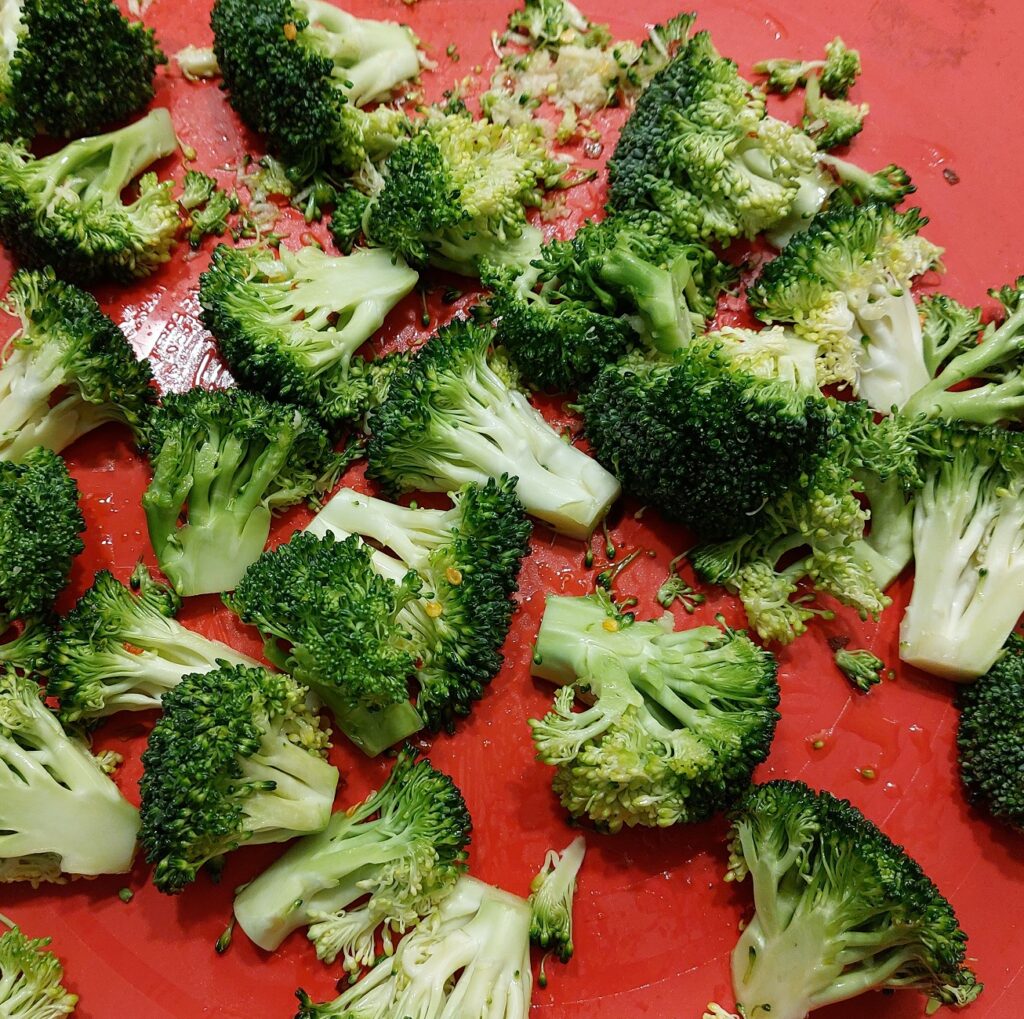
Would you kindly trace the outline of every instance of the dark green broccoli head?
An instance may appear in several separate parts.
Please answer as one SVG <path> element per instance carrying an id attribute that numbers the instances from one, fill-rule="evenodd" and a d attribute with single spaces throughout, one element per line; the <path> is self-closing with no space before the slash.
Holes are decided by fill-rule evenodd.
<path id="1" fill-rule="evenodd" d="M 79 492 L 61 457 L 45 448 L 36 448 L 25 455 L 20 463 L 0 461 L 0 633 L 13 621 L 48 612 L 67 582 L 73 560 L 84 547 L 79 535 L 86 529 L 79 505 Z"/>

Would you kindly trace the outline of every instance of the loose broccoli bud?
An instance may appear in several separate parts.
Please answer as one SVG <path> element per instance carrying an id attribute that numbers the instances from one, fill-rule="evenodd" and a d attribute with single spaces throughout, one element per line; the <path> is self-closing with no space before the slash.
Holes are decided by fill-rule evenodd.
<path id="1" fill-rule="evenodd" d="M 29 139 L 39 130 L 56 137 L 70 137 L 94 132 L 145 107 L 154 96 L 153 80 L 157 66 L 168 61 L 156 44 L 152 30 L 126 19 L 111 0 L 13 0 L 5 5 L 4 37 L 13 44 L 13 52 L 6 53 L 0 73 L 6 117 L 13 122 L 7 136 Z"/>
<path id="2" fill-rule="evenodd" d="M 527 511 L 563 533 L 583 538 L 590 535 L 619 493 L 618 483 L 597 462 L 564 441 L 552 430 L 511 379 L 508 367 L 492 353 L 493 331 L 459 320 L 444 328 L 413 357 L 408 369 L 393 378 L 385 401 L 369 415 L 368 476 L 381 482 L 392 494 L 411 490 L 451 492 L 468 483 L 485 484 L 488 478 L 517 477 L 517 493 Z"/>
<path id="3" fill-rule="evenodd" d="M 752 879 L 756 912 L 741 934 L 732 956 L 733 988 L 743 1016 L 769 1015 L 774 1019 L 803 1019 L 811 1010 L 881 988 L 910 988 L 926 992 L 934 1004 L 968 1005 L 983 989 L 964 963 L 966 939 L 951 906 L 914 860 L 847 801 L 813 791 L 801 782 L 777 780 L 752 789 L 733 817 L 728 880 Z"/>
<path id="4" fill-rule="evenodd" d="M 375 935 L 379 927 L 389 949 L 395 932 L 400 934 L 433 912 L 454 887 L 464 866 L 472 821 L 461 794 L 449 777 L 433 768 L 428 760 L 416 762 L 416 751 L 406 748 L 400 753 L 385 784 L 359 804 L 334 814 L 324 832 L 301 839 L 235 897 L 234 913 L 242 929 L 262 949 L 274 951 L 291 931 L 307 926 L 319 958 L 330 963 L 341 953 L 345 970 L 353 971 L 372 964 L 376 953 Z"/>
<path id="5" fill-rule="evenodd" d="M 771 90 L 787 95 L 799 86 L 807 86 L 811 79 L 817 79 L 824 94 L 832 98 L 845 99 L 850 89 L 861 72 L 860 52 L 848 48 L 838 35 L 826 47 L 826 58 L 822 60 L 802 61 L 776 58 L 760 62 L 754 66 L 755 73 L 768 76 L 767 86 Z"/>
<path id="6" fill-rule="evenodd" d="M 688 614 L 692 614 L 698 606 L 705 603 L 706 597 L 702 594 L 697 592 L 677 571 L 679 562 L 686 556 L 682 554 L 673 559 L 670 564 L 667 577 L 659 587 L 656 597 L 657 602 L 665 609 L 671 609 L 677 600 Z"/>
<path id="7" fill-rule="evenodd" d="M 869 112 L 868 104 L 855 104 L 845 99 L 829 98 L 824 92 L 823 79 L 814 75 L 808 82 L 805 95 L 805 111 L 803 121 L 803 129 L 815 139 L 820 149 L 825 151 L 846 144 L 862 130 L 864 119 Z"/>
<path id="8" fill-rule="evenodd" d="M 553 850 L 548 852 L 543 867 L 531 883 L 530 903 L 532 912 L 530 939 L 541 948 L 553 950 L 563 962 L 568 962 L 573 953 L 572 931 L 573 925 L 572 910 L 576 887 L 576 878 L 587 850 L 584 836 L 578 836 L 561 854 Z"/>
<path id="9" fill-rule="evenodd" d="M 376 160 L 388 154 L 407 128 L 408 121 L 400 111 L 382 109 L 368 114 L 356 109 L 368 102 L 388 97 L 396 86 L 417 76 L 421 65 L 416 39 L 408 29 L 394 23 L 357 18 L 323 0 L 216 0 L 211 16 L 215 52 L 233 108 L 251 129 L 267 136 L 273 148 L 288 162 L 310 170 L 331 162 L 354 172 L 366 158 Z"/>
<path id="10" fill-rule="evenodd" d="M 587 436 L 598 459 L 615 473 L 627 492 L 706 537 L 726 538 L 747 532 L 763 506 L 807 473 L 827 450 L 836 432 L 833 409 L 817 390 L 813 377 L 794 386 L 784 378 L 764 377 L 759 368 L 742 358 L 743 346 L 711 339 L 694 343 L 673 359 L 654 361 L 634 355 L 604 369 L 582 399 Z M 790 366 L 784 371 L 795 378 L 796 369 Z"/>
<path id="11" fill-rule="evenodd" d="M 221 71 L 212 47 L 199 47 L 192 45 L 188 45 L 174 54 L 174 59 L 186 79 L 190 81 L 206 80 L 220 77 Z"/>
<path id="12" fill-rule="evenodd" d="M 671 615 L 648 622 L 633 622 L 600 597 L 568 598 L 549 595 L 535 649 L 532 673 L 562 685 L 550 714 L 530 723 L 539 760 L 557 766 L 553 787 L 572 816 L 586 816 L 613 833 L 625 825 L 663 826 L 703 820 L 735 800 L 748 784 L 753 768 L 767 756 L 775 729 L 779 696 L 775 659 L 740 632 L 709 626 L 673 632 Z M 574 698 L 585 690 L 589 707 L 574 713 Z"/>
<path id="13" fill-rule="evenodd" d="M 403 608 L 419 594 L 420 582 L 414 573 L 400 578 L 397 583 L 379 575 L 373 568 L 369 550 L 355 537 L 336 542 L 333 534 L 296 533 L 288 543 L 262 555 L 246 572 L 227 604 L 245 622 L 257 626 L 264 637 L 267 658 L 313 688 L 331 710 L 343 732 L 371 757 L 422 728 L 422 718 L 409 702 L 408 679 L 414 674 L 418 647 L 398 620 Z"/>
<path id="14" fill-rule="evenodd" d="M 860 206 L 838 206 L 816 217 L 809 229 L 794 239 L 777 258 L 769 262 L 748 294 L 757 315 L 767 322 L 792 322 L 796 333 L 818 344 L 821 383 L 848 383 L 875 409 L 887 414 L 894 406 L 900 409 L 930 379 L 924 360 L 921 324 L 911 291 L 911 279 L 938 264 L 942 250 L 918 235 L 927 221 L 917 208 L 901 213 L 884 204 L 871 203 Z"/>
<path id="15" fill-rule="evenodd" d="M 308 690 L 288 675 L 224 663 L 207 673 L 193 673 L 164 695 L 161 712 L 142 756 L 140 839 L 149 862 L 155 864 L 153 882 L 159 890 L 173 895 L 193 881 L 202 865 L 242 845 L 278 842 L 323 830 L 329 821 L 339 772 L 326 761 L 329 733 L 321 728 L 319 716 L 309 707 Z"/>
<path id="16" fill-rule="evenodd" d="M 66 991 L 62 984 L 64 975 L 62 966 L 56 955 L 47 949 L 51 942 L 50 938 L 30 939 L 15 925 L 0 935 L 0 1008 L 12 1019 L 56 1019 L 74 1012 L 79 997 Z"/>
<path id="17" fill-rule="evenodd" d="M 134 711 L 158 708 L 165 693 L 179 684 L 186 675 L 216 669 L 223 664 L 256 666 L 256 662 L 220 642 L 206 638 L 185 628 L 173 618 L 180 607 L 180 599 L 170 588 L 153 579 L 141 562 L 133 573 L 130 588 L 120 584 L 108 571 L 101 571 L 70 614 L 63 621 L 54 646 L 46 693 L 60 701 L 59 715 L 65 723 L 101 718 L 120 711 Z"/>
<path id="18" fill-rule="evenodd" d="M 900 659 L 935 674 L 963 682 L 988 672 L 1024 610 L 1024 442 L 1019 435 L 998 429 L 968 430 L 939 423 L 930 434 L 931 453 L 923 459 L 924 484 L 916 500 L 913 523 L 913 539 L 916 564 L 913 590 L 900 630 Z"/>
<path id="19" fill-rule="evenodd" d="M 2 310 L 21 321 L 0 361 L 0 460 L 19 460 L 37 445 L 59 452 L 93 429 L 113 420 L 126 424 L 138 435 L 156 399 L 149 362 L 138 359 L 122 331 L 104 314 L 91 294 L 56 279 L 51 268 L 38 271 L 21 270 L 14 275 Z"/>
<path id="20" fill-rule="evenodd" d="M 3 830 L 0 834 L 0 882 L 26 880 L 35 885 L 44 881 L 62 882 L 62 875 L 92 875 L 128 872 L 131 866 L 139 824 L 138 813 L 124 798 L 82 742 L 69 736 L 41 698 L 41 691 L 35 680 L 18 674 L 13 668 L 0 668 L 0 814 L 3 818 Z"/>
<path id="21" fill-rule="evenodd" d="M 67 582 L 73 560 L 84 548 L 79 535 L 86 528 L 79 505 L 79 492 L 62 459 L 50 450 L 38 448 L 28 452 L 19 464 L 0 461 L 0 619 L 0 634 L 16 619 L 26 619 L 47 613 Z"/>
<path id="22" fill-rule="evenodd" d="M 885 667 L 884 662 L 869 651 L 864 649 L 848 650 L 844 648 L 839 648 L 834 653 L 834 660 L 836 665 L 853 685 L 863 692 L 869 692 L 871 687 L 880 683 L 882 678 L 881 674 Z"/>
<path id="23" fill-rule="evenodd" d="M 180 595 L 215 593 L 231 590 L 266 545 L 273 511 L 330 488 L 344 464 L 321 427 L 293 405 L 271 403 L 255 394 L 236 389 L 210 390 L 195 388 L 182 394 L 170 394 L 153 416 L 147 440 L 154 476 L 143 498 L 150 538 L 160 566 Z"/>
<path id="24" fill-rule="evenodd" d="M 372 393 L 373 364 L 353 355 L 382 325 L 389 311 L 414 288 L 419 274 L 385 249 L 363 249 L 343 258 L 333 257 L 311 245 L 294 252 L 281 249 L 279 258 L 259 247 L 236 249 L 221 245 L 215 250 L 210 268 L 201 276 L 200 299 L 205 324 L 217 338 L 219 350 L 239 383 L 272 399 L 296 403 L 335 429 L 368 407 Z"/>
<path id="25" fill-rule="evenodd" d="M 217 183 L 212 177 L 199 171 L 190 169 L 186 171 L 183 183 L 183 192 L 179 202 L 185 210 L 190 211 L 203 205 L 209 201 L 217 189 Z"/>
<path id="26" fill-rule="evenodd" d="M 1024 637 L 1014 632 L 1006 642 L 1002 655 L 988 672 L 973 683 L 962 687 L 957 697 L 960 713 L 957 740 L 960 774 L 966 795 L 970 801 L 981 805 L 996 818 L 1024 832 Z"/>
<path id="27" fill-rule="evenodd" d="M 323 1019 L 354 1016 L 383 1017 L 413 1015 L 428 1019 L 439 1019 L 443 1016 L 495 1015 L 505 1019 L 527 1019 L 530 1008 L 532 981 L 529 953 L 530 907 L 523 899 L 464 875 L 428 922 L 424 922 L 400 942 L 394 953 L 378 962 L 366 976 L 329 1003 L 315 1004 L 303 990 L 296 991 L 301 1006 L 296 1019 Z"/>

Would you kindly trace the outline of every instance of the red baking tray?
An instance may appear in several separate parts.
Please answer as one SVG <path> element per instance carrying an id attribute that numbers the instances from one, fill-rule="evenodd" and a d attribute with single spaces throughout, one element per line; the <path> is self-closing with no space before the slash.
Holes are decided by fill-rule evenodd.
<path id="1" fill-rule="evenodd" d="M 1024 115 L 1019 99 L 1019 55 L 1024 49 L 1024 8 L 1004 0 L 774 0 L 719 0 L 699 13 L 720 49 L 748 69 L 759 57 L 816 54 L 835 33 L 862 52 L 865 75 L 855 97 L 872 105 L 867 127 L 853 147 L 853 157 L 872 169 L 894 160 L 909 168 L 918 187 L 917 200 L 932 219 L 927 235 L 948 248 L 946 276 L 926 281 L 972 303 L 1023 270 L 1024 203 L 1020 200 Z M 862 623 L 846 612 L 781 653 L 782 716 L 773 753 L 758 777 L 797 777 L 851 799 L 917 858 L 955 906 L 970 937 L 970 954 L 988 989 L 967 1012 L 971 1019 L 1010 1019 L 1024 1014 L 1021 911 L 1024 904 L 1024 842 L 965 805 L 956 779 L 952 687 L 897 663 L 897 628 L 909 585 L 904 578 L 882 623 Z M 204 875 L 179 898 L 157 894 L 141 859 L 131 875 L 39 889 L 0 886 L 1 909 L 34 935 L 51 934 L 84 1019 L 258 1019 L 292 1016 L 297 985 L 321 999 L 332 998 L 339 969 L 321 965 L 299 933 L 272 956 L 255 948 L 240 931 L 222 957 L 213 949 L 230 916 L 232 890 L 272 860 L 277 846 L 234 852 L 218 886 Z M 724 884 L 723 820 L 694 827 L 590 836 L 576 904 L 576 955 L 569 965 L 549 964 L 550 985 L 534 991 L 534 1014 L 552 1019 L 698 1018 L 709 999 L 731 1005 L 727 962 L 740 919 L 750 908 L 750 887 Z M 584 546 L 538 528 L 522 574 L 520 604 L 506 649 L 506 665 L 465 725 L 434 742 L 430 757 L 462 787 L 473 815 L 472 873 L 523 896 L 548 847 L 563 847 L 574 835 L 549 788 L 551 770 L 534 761 L 525 718 L 545 712 L 553 691 L 529 677 L 530 646 L 547 592 L 577 594 L 591 590 L 593 575 L 582 567 Z M 228 380 L 197 314 L 196 285 L 212 245 L 192 257 L 183 249 L 151 280 L 129 288 L 103 288 L 99 298 L 169 390 Z M 140 555 L 153 564 L 139 504 L 148 473 L 123 431 L 108 426 L 77 444 L 67 455 L 82 491 L 88 530 L 65 606 L 106 566 L 124 580 Z M 439 66 L 423 82 L 429 100 L 463 77 L 470 92 L 484 83 L 495 60 L 489 33 L 502 27 L 508 7 L 502 0 L 352 0 L 353 13 L 406 20 Z M 155 103 L 169 107 L 182 140 L 198 151 L 198 166 L 231 184 L 234 164 L 259 143 L 240 127 L 215 83 L 188 83 L 173 65 L 161 72 Z M 640 598 L 640 613 L 656 614 L 653 592 L 685 536 L 627 502 L 612 515 L 612 536 L 621 552 L 644 549 L 618 586 Z M 147 15 L 167 52 L 210 41 L 207 0 L 154 0 Z M 832 664 L 825 638 L 840 633 L 873 650 L 897 672 L 867 697 L 854 694 Z M 136 801 L 139 758 L 152 717 L 124 715 L 103 727 L 97 743 L 125 754 L 117 781 Z M 197 598 L 182 611 L 186 624 L 256 655 L 259 641 L 213 598 Z M 588 0 L 586 11 L 628 38 L 679 10 L 671 0 L 633 4 Z M 868 996 L 820 1013 L 824 1019 L 908 1019 L 924 1015 L 923 998 L 904 993 Z M 352 803 L 380 781 L 387 764 L 368 761 L 343 741 L 331 754 L 343 774 L 339 803 Z M 379 344 L 388 349 L 423 339 L 418 298 L 412 297 L 390 319 Z M 564 233 L 602 204 L 603 179 L 571 192 L 572 216 L 550 227 Z M 716 592 L 692 619 L 680 614 L 679 625 L 708 622 L 720 611 L 734 625 L 743 621 L 731 599 Z M 297 509 L 277 521 L 272 540 L 283 541 L 310 516 Z M 624 114 L 611 111 L 597 118 L 608 154 Z M 436 325 L 471 301 L 443 306 L 439 286 L 431 301 Z M 307 228 L 292 218 L 293 246 Z M 562 419 L 558 401 L 548 401 L 545 412 Z M 362 485 L 362 470 L 354 469 L 345 482 Z M 136 893 L 127 904 L 116 895 L 123 886 Z M 597 567 L 604 564 L 603 542 L 595 541 Z M 169 160 L 162 172 L 180 176 L 180 166 Z M 459 60 L 445 54 L 455 42 Z"/>

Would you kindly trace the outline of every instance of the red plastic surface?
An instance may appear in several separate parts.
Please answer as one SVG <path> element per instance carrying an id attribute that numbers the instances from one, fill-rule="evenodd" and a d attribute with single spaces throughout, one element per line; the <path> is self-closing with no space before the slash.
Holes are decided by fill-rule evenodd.
<path id="1" fill-rule="evenodd" d="M 927 235 L 948 248 L 943 289 L 971 303 L 1023 270 L 1024 209 L 1019 192 L 1024 116 L 1018 101 L 1018 59 L 1024 45 L 1024 9 L 1006 0 L 824 0 L 734 0 L 706 5 L 699 22 L 743 68 L 768 55 L 816 55 L 835 33 L 862 52 L 865 76 L 855 95 L 873 106 L 867 128 L 853 147 L 853 157 L 871 169 L 894 160 L 909 168 L 918 186 L 916 199 L 933 219 Z M 915 855 L 958 909 L 986 992 L 966 1013 L 972 1019 L 1010 1019 L 1024 1014 L 1021 907 L 1024 903 L 1024 842 L 965 805 L 957 783 L 953 745 L 955 718 L 949 685 L 898 665 L 896 633 L 908 586 L 904 577 L 881 624 L 863 623 L 846 612 L 781 653 L 782 713 L 775 748 L 760 777 L 793 776 L 848 797 Z M 293 990 L 301 984 L 317 998 L 331 998 L 339 970 L 319 964 L 299 933 L 271 957 L 238 932 L 228 953 L 217 957 L 213 945 L 229 920 L 232 891 L 274 857 L 277 847 L 232 853 L 219 887 L 203 876 L 178 899 L 156 893 L 140 860 L 132 875 L 39 889 L 0 886 L 1 909 L 34 935 L 52 934 L 85 1019 L 266 1019 L 293 1015 Z M 549 964 L 550 986 L 534 993 L 534 1014 L 552 1019 L 696 1018 L 710 999 L 730 1005 L 728 958 L 740 918 L 751 908 L 749 886 L 725 885 L 722 820 L 691 828 L 590 836 L 576 907 L 576 956 L 569 965 Z M 549 788 L 550 770 L 534 761 L 525 718 L 545 711 L 553 692 L 529 677 L 530 646 L 547 592 L 584 593 L 593 582 L 582 566 L 583 546 L 538 529 L 522 577 L 519 611 L 508 642 L 506 666 L 470 719 L 452 738 L 436 739 L 430 755 L 463 788 L 475 821 L 471 866 L 475 875 L 523 895 L 547 848 L 564 846 L 574 836 Z M 142 354 L 152 356 L 161 385 L 174 389 L 225 379 L 198 315 L 196 284 L 212 243 L 193 258 L 184 247 L 153 279 L 128 289 L 104 288 L 99 297 Z M 139 504 L 148 474 L 124 433 L 110 426 L 81 441 L 67 456 L 83 493 L 88 529 L 66 604 L 105 566 L 124 580 L 140 554 L 153 564 Z M 494 61 L 489 32 L 502 26 L 508 6 L 500 0 L 358 0 L 352 11 L 410 22 L 439 66 L 424 82 L 431 100 L 455 79 L 485 80 Z M 216 83 L 186 83 L 173 65 L 161 73 L 156 103 L 169 106 L 182 141 L 196 147 L 199 166 L 230 184 L 235 163 L 258 145 L 237 123 Z M 622 551 L 646 550 L 624 574 L 618 589 L 640 596 L 640 613 L 655 614 L 652 594 L 684 536 L 628 503 L 614 512 L 612 534 Z M 897 679 L 856 697 L 832 664 L 825 638 L 845 633 L 896 668 Z M 154 0 L 147 16 L 168 52 L 209 41 L 207 0 Z M 139 759 L 152 718 L 124 714 L 103 729 L 97 743 L 126 755 L 117 782 L 136 801 Z M 255 654 L 259 643 L 213 597 L 191 600 L 181 616 L 187 624 Z M 629 5 L 589 0 L 586 11 L 628 38 L 679 9 L 672 0 Z M 909 1019 L 925 1014 L 922 998 L 875 995 L 820 1013 L 824 1019 Z M 331 757 L 343 771 L 340 804 L 355 802 L 387 769 L 342 742 Z M 418 299 L 411 297 L 387 324 L 385 347 L 422 338 Z M 553 226 L 563 233 L 601 203 L 601 180 L 570 193 L 573 216 Z M 681 613 L 680 625 L 708 621 L 718 612 L 741 624 L 732 600 L 717 592 L 691 620 Z M 277 520 L 273 541 L 283 541 L 310 516 L 300 509 Z M 596 118 L 612 145 L 622 111 Z M 439 285 L 430 303 L 439 317 L 461 307 L 442 308 Z M 128 904 L 116 896 L 123 886 L 136 893 Z M 458 44 L 457 64 L 444 54 L 452 41 Z M 604 564 L 601 540 L 595 540 L 597 570 Z M 293 245 L 306 227 L 292 219 Z M 180 176 L 180 166 L 169 161 L 162 171 Z"/>

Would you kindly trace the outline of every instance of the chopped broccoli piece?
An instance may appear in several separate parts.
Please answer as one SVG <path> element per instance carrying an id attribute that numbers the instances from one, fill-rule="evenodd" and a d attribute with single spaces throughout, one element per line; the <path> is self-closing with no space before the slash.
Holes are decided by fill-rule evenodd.
<path id="1" fill-rule="evenodd" d="M 982 329 L 982 311 L 980 307 L 970 308 L 945 295 L 936 294 L 923 297 L 918 307 L 922 323 L 922 334 L 925 363 L 930 374 L 934 376 L 952 358 L 969 350 L 976 345 Z"/>
<path id="2" fill-rule="evenodd" d="M 317 714 L 309 707 L 308 690 L 289 676 L 225 663 L 211 672 L 190 674 L 164 695 L 161 712 L 142 757 L 140 838 L 148 861 L 155 865 L 153 882 L 160 891 L 174 895 L 192 882 L 203 865 L 244 844 L 273 843 L 324 830 L 330 818 L 339 772 L 325 760 L 330 742 Z"/>
<path id="3" fill-rule="evenodd" d="M 619 43 L 615 48 L 615 54 L 624 72 L 621 83 L 628 97 L 637 95 L 647 87 L 656 74 L 666 66 L 689 40 L 696 17 L 695 12 L 681 12 L 663 23 L 648 26 L 648 37 L 637 47 L 627 43 Z"/>
<path id="4" fill-rule="evenodd" d="M 206 204 L 212 197 L 217 189 L 217 183 L 213 178 L 206 174 L 196 170 L 188 169 L 185 174 L 183 184 L 183 192 L 179 200 L 180 205 L 187 211 L 191 211 Z"/>
<path id="5" fill-rule="evenodd" d="M 862 692 L 869 692 L 871 687 L 880 683 L 882 678 L 881 674 L 885 667 L 884 662 L 866 649 L 849 650 L 845 648 L 838 648 L 834 654 L 835 664 L 851 683 Z"/>
<path id="6" fill-rule="evenodd" d="M 523 6 L 510 13 L 507 24 L 507 30 L 524 36 L 535 46 L 557 48 L 581 35 L 591 44 L 607 41 L 608 31 L 606 26 L 594 25 L 579 8 L 568 0 L 523 0 Z M 594 38 L 590 39 L 591 33 L 596 33 Z"/>
<path id="7" fill-rule="evenodd" d="M 443 329 L 415 355 L 406 371 L 397 373 L 382 404 L 369 415 L 368 476 L 380 482 L 390 494 L 413 490 L 451 492 L 469 482 L 484 484 L 488 478 L 506 475 L 517 478 L 517 493 L 527 511 L 565 534 L 584 538 L 593 531 L 619 493 L 618 482 L 595 461 L 558 437 L 517 387 L 506 364 L 492 352 L 493 330 L 458 320 Z"/>
<path id="8" fill-rule="evenodd" d="M 51 938 L 30 939 L 16 925 L 0 935 L 0 1009 L 12 1019 L 56 1019 L 74 1012 L 78 998 L 63 987 L 63 968 L 57 956 L 48 949 Z"/>
<path id="9" fill-rule="evenodd" d="M 305 926 L 321 960 L 332 963 L 340 953 L 346 971 L 356 971 L 373 963 L 376 953 L 375 936 L 379 928 L 387 946 L 391 947 L 393 934 L 403 932 L 431 914 L 452 890 L 464 867 L 472 822 L 461 793 L 449 777 L 433 768 L 427 759 L 416 763 L 416 751 L 406 748 L 399 755 L 383 787 L 350 808 L 334 813 L 326 829 L 299 841 L 236 895 L 233 910 L 240 926 L 255 943 L 265 950 L 274 951 L 293 930 Z"/>
<path id="10" fill-rule="evenodd" d="M 830 195 L 830 205 L 853 204 L 877 202 L 894 206 L 916 190 L 906 170 L 895 164 L 890 164 L 873 173 L 847 161 L 826 153 L 819 153 L 819 162 L 831 170 L 839 182 L 839 187 Z"/>
<path id="11" fill-rule="evenodd" d="M 670 609 L 678 601 L 682 607 L 688 614 L 692 614 L 698 606 L 705 603 L 706 597 L 694 589 L 678 572 L 678 564 L 686 556 L 684 554 L 675 557 L 670 564 L 667 577 L 660 586 L 656 595 L 657 602 L 665 609 Z"/>
<path id="12" fill-rule="evenodd" d="M 586 816 L 612 833 L 625 825 L 663 826 L 703 820 L 734 801 L 745 790 L 753 770 L 768 754 L 776 725 L 779 694 L 774 656 L 754 644 L 744 633 L 708 626 L 673 632 L 671 616 L 640 623 L 616 610 L 607 598 L 548 596 L 533 659 L 532 674 L 563 685 L 548 716 L 530 722 L 538 759 L 557 767 L 553 785 L 563 805 L 575 817 Z M 574 712 L 574 699 L 585 691 L 589 707 Z"/>
<path id="13" fill-rule="evenodd" d="M 179 594 L 190 595 L 230 591 L 266 545 L 273 511 L 330 488 L 344 464 L 344 458 L 333 452 L 327 434 L 307 415 L 292 405 L 271 403 L 260 396 L 237 389 L 209 390 L 194 388 L 184 393 L 168 395 L 152 417 L 147 440 L 154 476 L 143 498 L 150 539 L 161 568 Z"/>
<path id="14" fill-rule="evenodd" d="M 54 646 L 46 693 L 60 701 L 59 715 L 65 724 L 104 717 L 119 711 L 134 711 L 158 708 L 165 693 L 179 684 L 187 674 L 216 669 L 223 664 L 256 666 L 256 662 L 221 643 L 191 631 L 174 620 L 181 603 L 173 590 L 153 579 L 141 562 L 132 575 L 129 588 L 121 584 L 107 571 L 98 572 L 93 583 L 61 625 Z"/>
<path id="15" fill-rule="evenodd" d="M 968 800 L 984 806 L 994 817 L 1024 832 L 1024 637 L 1014 632 L 1008 639 L 1001 655 L 989 671 L 973 683 L 963 686 L 958 694 L 959 720 L 957 741 L 960 775 Z"/>
<path id="16" fill-rule="evenodd" d="M 301 1005 L 296 1019 L 366 1016 L 370 1017 L 417 1016 L 423 1019 L 491 1014 L 506 1019 L 527 1019 L 530 1008 L 532 981 L 529 950 L 530 907 L 523 899 L 464 875 L 433 916 L 400 941 L 394 954 L 381 959 L 368 974 L 330 1003 L 315 1004 L 303 990 L 296 991 Z"/>
<path id="17" fill-rule="evenodd" d="M 208 200 L 199 208 L 194 209 L 189 217 L 187 235 L 190 245 L 193 249 L 197 248 L 206 236 L 222 236 L 228 228 L 227 217 L 238 211 L 239 202 L 237 197 L 217 188 Z"/>
<path id="18" fill-rule="evenodd" d="M 825 151 L 846 144 L 862 130 L 863 122 L 869 111 L 867 104 L 856 104 L 844 99 L 831 98 L 824 94 L 823 79 L 815 75 L 808 82 L 805 94 L 805 108 L 803 128 L 816 142 L 820 149 Z"/>
<path id="19" fill-rule="evenodd" d="M 320 418 L 333 431 L 369 408 L 377 368 L 354 354 L 382 325 L 389 311 L 414 288 L 419 275 L 386 249 L 360 249 L 343 258 L 328 255 L 314 245 L 292 252 L 281 248 L 280 257 L 260 247 L 237 249 L 221 245 L 215 250 L 210 268 L 202 274 L 199 297 L 205 323 L 217 339 L 219 350 L 239 383 L 271 399 L 294 403 Z"/>
<path id="20" fill-rule="evenodd" d="M 548 852 L 541 870 L 532 881 L 530 901 L 532 913 L 530 939 L 541 948 L 553 950 L 563 962 L 568 962 L 573 954 L 572 932 L 573 928 L 572 906 L 576 890 L 576 879 L 586 851 L 586 840 L 580 835 L 560 854 L 553 850 Z"/>
<path id="21" fill-rule="evenodd" d="M 220 77 L 221 71 L 212 47 L 199 47 L 189 44 L 174 54 L 174 59 L 181 71 L 184 78 L 190 81 L 197 81 Z"/>
<path id="22" fill-rule="evenodd" d="M 744 1016 L 772 1015 L 772 1019 L 803 1019 L 810 1010 L 853 998 L 872 989 L 907 988 L 926 992 L 933 1003 L 964 1005 L 976 999 L 982 988 L 964 962 L 966 938 L 949 903 L 913 859 L 848 802 L 824 792 L 816 793 L 800 782 L 778 780 L 754 788 L 733 814 L 728 880 L 752 879 L 756 913 L 743 929 L 732 955 L 733 989 Z"/>
<path id="23" fill-rule="evenodd" d="M 64 875 L 91 875 L 125 873 L 131 868 L 140 817 L 82 742 L 68 735 L 43 701 L 38 683 L 8 667 L 0 667 L 0 814 L 3 818 L 3 829 L 0 833 L 0 881 L 61 882 Z"/>
<path id="24" fill-rule="evenodd" d="M 767 86 L 771 90 L 787 95 L 799 86 L 807 86 L 811 79 L 817 79 L 825 96 L 844 100 L 862 70 L 859 52 L 848 48 L 838 35 L 826 45 L 826 55 L 824 60 L 802 61 L 778 58 L 762 61 L 754 66 L 755 73 L 768 76 Z"/>
<path id="25" fill-rule="evenodd" d="M 93 429 L 111 420 L 127 424 L 138 437 L 157 398 L 148 361 L 138 358 L 119 327 L 101 311 L 95 299 L 85 291 L 56 279 L 51 268 L 38 271 L 21 270 L 13 276 L 3 310 L 21 323 L 0 359 L 0 460 L 18 460 L 37 445 L 59 452 Z"/>
<path id="26" fill-rule="evenodd" d="M 0 669 L 11 668 L 23 674 L 34 673 L 45 673 L 50 666 L 51 647 L 54 635 L 50 618 L 48 614 L 40 618 L 30 618 L 21 624 L 18 632 L 11 637 L 10 630 L 4 632 L 8 625 L 0 626 L 0 637 L 10 638 L 0 643 Z"/>

